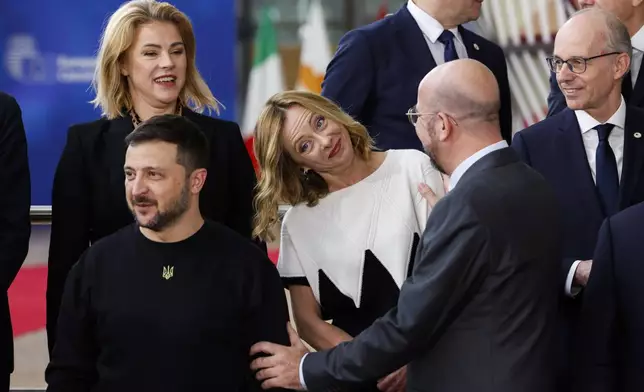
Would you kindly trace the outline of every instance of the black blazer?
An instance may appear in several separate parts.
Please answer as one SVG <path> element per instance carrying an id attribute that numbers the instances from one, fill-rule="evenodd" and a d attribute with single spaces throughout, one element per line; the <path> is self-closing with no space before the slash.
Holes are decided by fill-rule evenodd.
<path id="1" fill-rule="evenodd" d="M 641 282 L 644 272 L 644 202 L 620 212 L 606 220 L 600 229 L 598 243 L 594 253 L 592 270 L 585 294 L 580 318 L 584 327 L 577 335 L 579 339 L 577 346 L 575 362 L 576 376 L 575 391 L 584 392 L 640 392 L 644 385 L 644 300 L 644 287 Z"/>
<path id="2" fill-rule="evenodd" d="M 31 229 L 30 214 L 31 192 L 26 135 L 22 121 L 21 109 L 14 98 L 6 94 L 0 92 L 0 372 L 9 373 L 13 372 L 13 337 L 7 293 L 10 286 L 27 256 Z"/>
<path id="3" fill-rule="evenodd" d="M 436 64 L 421 30 L 408 10 L 406 3 L 396 13 L 383 19 L 349 32 L 340 40 L 338 48 L 326 71 L 321 94 L 337 103 L 342 109 L 367 127 L 379 149 L 416 149 L 424 151 L 413 127 L 406 117 L 407 110 L 416 104 L 419 83 Z M 501 131 L 505 140 L 510 144 L 512 136 L 511 98 L 504 52 L 498 45 L 464 28 L 459 27 L 469 58 L 480 61 L 493 72 L 499 85 L 501 102 L 500 117 Z"/>
<path id="4" fill-rule="evenodd" d="M 127 116 L 112 120 L 101 119 L 94 122 L 72 126 L 69 130 L 66 144 L 55 173 L 52 196 L 52 221 L 47 288 L 47 330 L 50 353 L 53 348 L 57 318 L 67 272 L 90 244 L 133 222 L 133 217 L 126 203 L 123 170 L 126 148 L 124 139 L 133 129 L 131 117 Z M 222 223 L 250 239 L 254 210 L 252 205 L 256 176 L 237 124 L 184 110 L 184 115 L 198 125 L 210 141 L 211 156 L 207 179 L 200 196 L 200 209 L 204 217 Z"/>
<path id="5" fill-rule="evenodd" d="M 310 391 L 325 391 L 335 387 L 350 386 L 353 382 L 379 378 L 408 363 L 407 391 L 426 392 L 460 392 L 469 391 L 492 392 L 537 392 L 552 391 L 554 368 L 552 364 L 557 301 L 556 278 L 561 242 L 555 195 L 542 177 L 521 162 L 513 150 L 505 148 L 486 155 L 467 170 L 454 189 L 435 205 L 430 216 L 417 253 L 412 275 L 402 286 L 397 306 L 352 340 L 327 351 L 307 355 L 303 362 L 304 380 Z"/>

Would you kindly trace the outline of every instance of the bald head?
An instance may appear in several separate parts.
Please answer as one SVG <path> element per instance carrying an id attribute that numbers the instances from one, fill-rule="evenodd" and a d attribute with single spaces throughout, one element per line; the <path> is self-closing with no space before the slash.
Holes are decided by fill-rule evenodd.
<path id="1" fill-rule="evenodd" d="M 556 72 L 557 81 L 569 108 L 573 110 L 584 110 L 599 121 L 606 121 L 617 109 L 621 103 L 621 92 L 622 80 L 629 70 L 632 47 L 630 36 L 625 26 L 613 14 L 597 8 L 588 8 L 577 12 L 560 28 L 555 39 L 553 55 L 549 63 L 552 70 Z"/>
<path id="2" fill-rule="evenodd" d="M 456 167 L 466 159 L 487 146 L 502 141 L 499 124 L 500 97 L 498 84 L 492 72 L 480 62 L 469 59 L 460 59 L 443 64 L 430 71 L 420 83 L 416 110 L 419 116 L 415 124 L 417 134 L 433 164 L 439 171 L 450 175 Z"/>
<path id="3" fill-rule="evenodd" d="M 573 47 L 577 50 L 583 49 L 589 52 L 596 52 L 595 55 L 601 52 L 609 53 L 614 52 L 627 53 L 632 58 L 632 47 L 630 35 L 625 25 L 613 14 L 598 8 L 585 8 L 575 13 L 571 17 L 558 31 L 555 41 L 555 53 L 559 50 L 567 51 L 568 47 Z"/>
<path id="4" fill-rule="evenodd" d="M 500 100 L 498 84 L 494 75 L 486 66 L 476 60 L 466 59 L 460 59 L 440 65 L 434 68 L 424 77 L 419 86 L 418 97 L 419 112 L 444 112 L 451 115 L 456 119 L 477 119 L 483 121 L 498 121 L 500 105 Z"/>

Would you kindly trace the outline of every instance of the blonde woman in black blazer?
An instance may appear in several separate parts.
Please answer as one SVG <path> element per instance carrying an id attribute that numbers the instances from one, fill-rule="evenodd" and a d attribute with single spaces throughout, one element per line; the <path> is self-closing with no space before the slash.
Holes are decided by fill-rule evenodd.
<path id="1" fill-rule="evenodd" d="M 112 15 L 103 33 L 99 50 L 94 85 L 96 96 L 93 103 L 102 109 L 103 117 L 97 121 L 72 126 L 69 130 L 66 144 L 55 174 L 52 199 L 53 210 L 47 293 L 47 326 L 49 350 L 53 349 L 60 302 L 68 271 L 90 244 L 132 222 L 133 218 L 126 204 L 123 167 L 126 146 L 123 140 L 140 122 L 159 114 L 180 113 L 197 124 L 209 140 L 211 157 L 206 183 L 200 197 L 201 212 L 206 218 L 220 222 L 251 239 L 253 210 L 252 201 L 256 177 L 237 124 L 197 113 L 205 108 L 219 112 L 219 104 L 195 67 L 195 39 L 191 24 L 186 15 L 167 3 L 134 0 L 125 4 Z M 158 206 L 161 215 L 173 206 Z"/>

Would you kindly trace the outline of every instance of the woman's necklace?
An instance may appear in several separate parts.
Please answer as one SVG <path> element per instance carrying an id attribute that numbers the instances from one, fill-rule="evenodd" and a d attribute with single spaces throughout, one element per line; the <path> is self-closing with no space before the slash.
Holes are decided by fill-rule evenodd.
<path id="1" fill-rule="evenodd" d="M 134 109 L 133 107 L 129 112 L 130 115 L 132 120 L 132 123 L 135 129 L 142 123 L 142 121 Z M 182 105 L 178 103 L 177 105 L 177 109 L 175 112 L 176 115 L 181 116 L 182 114 Z"/>

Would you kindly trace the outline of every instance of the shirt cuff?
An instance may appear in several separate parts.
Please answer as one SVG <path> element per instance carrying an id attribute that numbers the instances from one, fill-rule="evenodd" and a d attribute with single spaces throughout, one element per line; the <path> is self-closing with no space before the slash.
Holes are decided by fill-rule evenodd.
<path id="1" fill-rule="evenodd" d="M 581 290 L 582 289 L 578 286 L 573 287 L 573 282 L 576 270 L 581 260 L 576 260 L 572 265 L 567 276 L 565 284 L 565 292 L 567 296 L 574 298 L 578 295 Z"/>
<path id="2" fill-rule="evenodd" d="M 307 353 L 301 358 L 299 366 L 299 380 L 301 385 L 306 392 L 307 389 L 304 378 L 303 371 L 303 366 L 304 360 L 309 353 Z"/>

